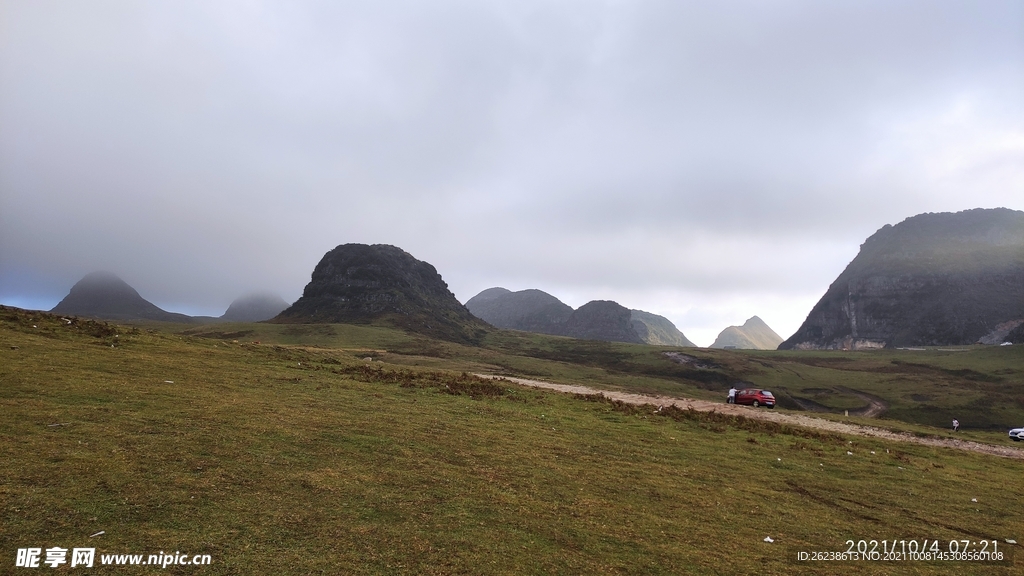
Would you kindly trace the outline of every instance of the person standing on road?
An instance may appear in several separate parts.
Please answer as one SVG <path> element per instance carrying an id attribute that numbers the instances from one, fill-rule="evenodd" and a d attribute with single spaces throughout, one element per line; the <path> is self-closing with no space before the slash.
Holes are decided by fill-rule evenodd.
<path id="1" fill-rule="evenodd" d="M 732 404 L 736 403 L 735 402 L 735 398 L 737 391 L 737 389 L 733 385 L 728 392 L 728 394 L 727 403 Z"/>
<path id="2" fill-rule="evenodd" d="M 952 423 L 953 427 L 953 431 L 956 432 L 959 430 L 960 423 L 957 419 L 953 419 Z"/>

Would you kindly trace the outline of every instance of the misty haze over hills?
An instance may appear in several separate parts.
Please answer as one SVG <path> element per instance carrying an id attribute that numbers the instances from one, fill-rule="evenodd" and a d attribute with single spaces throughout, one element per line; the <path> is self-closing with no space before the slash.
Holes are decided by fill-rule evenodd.
<path id="1" fill-rule="evenodd" d="M 50 311 L 56 314 L 69 315 L 117 321 L 148 320 L 191 323 L 224 321 L 249 322 L 268 320 L 287 307 L 287 303 L 277 295 L 262 293 L 247 295 L 235 300 L 221 318 L 191 316 L 165 311 L 142 297 L 135 289 L 111 272 L 99 271 L 88 274 L 73 286 L 67 296 Z"/>
<path id="2" fill-rule="evenodd" d="M 139 319 L 172 322 L 194 322 L 193 318 L 189 316 L 165 311 L 141 297 L 138 292 L 113 273 L 102 271 L 89 273 L 73 286 L 67 296 L 49 312 L 57 314 L 72 315 L 113 320 L 135 320 Z"/>
<path id="3" fill-rule="evenodd" d="M 257 322 L 271 319 L 287 308 L 290 304 L 278 295 L 267 293 L 253 293 L 241 297 L 232 302 L 220 319 L 224 321 L 245 322 Z"/>
<path id="4" fill-rule="evenodd" d="M 1024 341 L 1024 212 L 1002 209 L 977 209 L 956 213 L 924 214 L 906 219 L 895 226 L 886 225 L 863 243 L 862 249 L 810 313 L 800 330 L 785 342 L 756 315 L 742 325 L 724 329 L 711 347 L 746 349 L 851 349 L 902 346 L 989 344 Z M 391 245 L 345 244 L 327 253 L 316 267 L 301 299 L 290 306 L 277 295 L 257 294 L 238 298 L 220 318 L 194 317 L 164 311 L 143 298 L 135 289 L 110 272 L 92 272 L 77 282 L 52 312 L 115 320 L 152 320 L 174 322 L 259 321 L 276 317 L 276 322 L 381 322 L 420 333 L 462 342 L 476 342 L 489 323 L 496 327 L 588 339 L 679 346 L 694 345 L 666 318 L 638 310 L 630 310 L 613 301 L 594 300 L 575 310 L 544 291 L 489 288 L 460 305 L 434 267 Z"/>

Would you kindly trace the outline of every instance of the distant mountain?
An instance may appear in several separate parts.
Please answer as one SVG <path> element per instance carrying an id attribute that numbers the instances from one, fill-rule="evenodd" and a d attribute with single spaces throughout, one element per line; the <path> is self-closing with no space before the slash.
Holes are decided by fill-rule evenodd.
<path id="1" fill-rule="evenodd" d="M 88 274 L 73 286 L 67 296 L 49 312 L 57 314 L 78 316 L 110 320 L 154 320 L 172 322 L 194 322 L 193 318 L 189 316 L 165 311 L 141 297 L 137 291 L 113 273 L 100 271 Z"/>
<path id="2" fill-rule="evenodd" d="M 239 298 L 233 301 L 226 311 L 218 320 L 224 321 L 239 322 L 257 322 L 271 319 L 287 308 L 290 304 L 278 295 L 265 293 L 254 293 Z"/>
<path id="3" fill-rule="evenodd" d="M 695 347 L 675 325 L 665 317 L 647 312 L 633 309 L 631 313 L 631 323 L 641 340 L 649 344 L 688 347 Z"/>
<path id="4" fill-rule="evenodd" d="M 779 349 L 849 349 L 904 346 L 972 344 L 999 331 L 999 327 L 1024 318 L 1024 212 L 999 208 L 970 210 L 956 213 L 930 213 L 911 217 L 894 226 L 886 225 L 866 240 L 855 258 L 832 284 L 796 333 L 781 345 Z M 1011 339 L 1017 336 L 1016 328 L 1006 335 Z"/>
<path id="5" fill-rule="evenodd" d="M 433 266 L 417 259 L 399 248 L 388 245 L 345 244 L 327 252 L 315 268 L 302 296 L 271 321 L 281 323 L 334 323 L 379 324 L 400 327 L 413 332 L 451 341 L 476 342 L 488 331 L 488 325 L 471 314 L 456 298 Z"/>
<path id="6" fill-rule="evenodd" d="M 633 325 L 631 311 L 615 302 L 598 300 L 589 302 L 572 313 L 565 325 L 564 335 L 575 338 L 616 342 L 645 343 L 639 335 Z"/>
<path id="7" fill-rule="evenodd" d="M 475 316 L 498 328 L 511 329 L 555 335 L 564 334 L 565 325 L 574 310 L 553 296 L 540 290 L 532 289 L 513 292 L 503 288 L 497 287 L 485 290 L 466 302 L 466 308 Z"/>
<path id="8" fill-rule="evenodd" d="M 741 326 L 730 326 L 723 330 L 710 348 L 727 348 L 768 350 L 775 350 L 783 342 L 782 338 L 757 316 L 753 316 Z"/>
<path id="9" fill-rule="evenodd" d="M 555 297 L 541 290 L 531 289 L 515 292 L 499 287 L 484 290 L 466 302 L 467 309 L 477 317 L 498 328 L 590 339 L 678 346 L 694 346 L 667 318 L 639 310 L 628 310 L 612 301 L 593 301 L 575 311 Z"/>

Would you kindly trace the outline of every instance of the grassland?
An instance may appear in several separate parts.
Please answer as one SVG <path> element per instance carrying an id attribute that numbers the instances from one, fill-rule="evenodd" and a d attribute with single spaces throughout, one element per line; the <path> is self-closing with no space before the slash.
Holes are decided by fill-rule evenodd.
<path id="1" fill-rule="evenodd" d="M 120 327 L 0 309 L 0 433 L 4 448 L 0 485 L 1 572 L 13 570 L 15 548 L 96 546 L 102 552 L 211 554 L 213 565 L 152 570 L 174 574 L 510 574 L 849 573 L 1014 573 L 1018 566 L 932 563 L 800 564 L 796 551 L 846 550 L 846 539 L 993 539 L 1014 558 L 1024 525 L 1024 497 L 1019 490 L 1020 462 L 975 454 L 789 429 L 768 423 L 680 411 L 653 411 L 481 381 L 462 372 L 490 371 L 619 388 L 717 397 L 732 377 L 766 381 L 790 369 L 806 376 L 825 369 L 815 355 L 769 355 L 698 351 L 711 369 L 675 364 L 654 347 L 586 343 L 497 332 L 483 347 L 469 348 L 374 327 L 225 325 L 184 333 L 181 327 Z M 949 378 L 1018 369 L 1020 359 L 982 350 L 977 363 L 964 354 L 927 358 Z M 877 383 L 853 379 L 836 384 L 879 391 L 891 373 L 881 371 Z M 868 357 L 889 371 L 897 356 Z M 111 571 L 149 573 L 143 567 Z"/>
<path id="2" fill-rule="evenodd" d="M 902 429 L 901 423 L 930 427 L 935 431 L 948 429 L 954 417 L 978 439 L 1004 443 L 1006 429 L 1024 425 L 1024 346 L 982 346 L 951 349 L 801 352 L 795 351 L 753 351 L 676 348 L 587 341 L 509 331 L 494 331 L 477 348 L 438 341 L 382 328 L 336 325 L 277 326 L 264 323 L 181 329 L 185 334 L 204 335 L 208 338 L 306 346 L 322 346 L 351 352 L 355 357 L 365 353 L 392 363 L 487 372 L 641 392 L 721 400 L 729 386 L 739 383 L 765 387 L 775 392 L 783 408 L 810 408 L 837 415 L 849 411 L 853 416 L 868 407 L 869 397 L 882 401 L 887 407 L 883 417 Z M 695 358 L 697 365 L 675 363 L 663 353 L 673 349 Z"/>

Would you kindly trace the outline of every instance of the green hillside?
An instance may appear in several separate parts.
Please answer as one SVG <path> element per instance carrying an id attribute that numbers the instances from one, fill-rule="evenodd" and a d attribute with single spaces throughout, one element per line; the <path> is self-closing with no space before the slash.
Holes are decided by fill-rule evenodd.
<path id="1" fill-rule="evenodd" d="M 784 340 L 757 316 L 752 316 L 741 326 L 730 326 L 723 330 L 710 347 L 715 348 L 751 349 L 760 350 L 776 350 Z"/>
<path id="2" fill-rule="evenodd" d="M 675 410 L 654 411 L 476 379 L 462 371 L 517 373 L 611 387 L 718 395 L 719 379 L 741 374 L 770 379 L 793 367 L 799 375 L 840 371 L 814 355 L 701 351 L 703 369 L 666 360 L 663 349 L 497 332 L 478 349 L 372 326 L 234 324 L 187 329 L 187 325 L 113 326 L 3 308 L 0 314 L 0 427 L 6 452 L 0 473 L 1 541 L 10 567 L 18 547 L 98 547 L 97 553 L 153 554 L 171 550 L 212 556 L 202 574 L 517 574 L 840 573 L 950 573 L 950 564 L 923 562 L 813 565 L 796 561 L 797 551 L 846 550 L 850 539 L 996 539 L 1000 550 L 1013 555 L 1022 536 L 1024 496 L 1016 489 L 1020 462 L 964 452 L 832 435 L 751 420 Z M 979 356 L 922 357 L 921 363 L 986 374 L 1021 362 L 986 350 Z M 955 573 L 990 574 L 999 566 L 957 562 Z M 168 573 L 200 573 L 195 567 L 176 567 Z"/>

